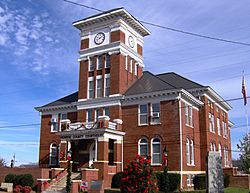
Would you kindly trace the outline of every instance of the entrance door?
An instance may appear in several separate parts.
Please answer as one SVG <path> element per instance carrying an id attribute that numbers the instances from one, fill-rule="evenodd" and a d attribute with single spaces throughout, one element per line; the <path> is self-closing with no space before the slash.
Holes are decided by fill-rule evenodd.
<path id="1" fill-rule="evenodd" d="M 93 162 L 95 159 L 95 143 L 93 143 L 90 145 L 89 152 L 89 165 L 90 167 L 93 166 Z"/>

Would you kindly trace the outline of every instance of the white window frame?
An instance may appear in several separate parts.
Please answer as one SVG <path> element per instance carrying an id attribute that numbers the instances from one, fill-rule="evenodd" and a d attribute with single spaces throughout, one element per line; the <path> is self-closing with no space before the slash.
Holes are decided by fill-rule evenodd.
<path id="1" fill-rule="evenodd" d="M 128 70 L 128 56 L 125 56 L 125 69 Z"/>
<path id="2" fill-rule="evenodd" d="M 59 148 L 56 143 L 51 143 L 50 145 L 50 149 L 49 164 L 50 166 L 54 166 L 58 165 L 59 159 L 59 151 L 60 153 Z M 53 159 L 55 157 L 55 160 L 57 158 L 56 162 L 57 160 L 57 163 L 52 163 L 52 153 L 53 150 L 52 149 L 54 145 L 56 149 L 56 155 L 57 156 L 53 156 Z"/>
<path id="3" fill-rule="evenodd" d="M 219 142 L 218 149 L 218 153 L 219 151 L 221 158 L 222 156 L 222 148 L 220 143 Z"/>
<path id="4" fill-rule="evenodd" d="M 144 156 L 145 155 L 141 155 L 141 145 L 145 145 L 147 147 L 146 151 L 147 149 L 145 157 L 145 159 L 148 155 L 148 149 L 149 151 L 148 146 L 148 140 L 145 138 L 140 138 L 138 141 L 138 155 Z M 146 143 L 143 143 L 140 141 L 145 140 L 146 140 Z"/>
<path id="5" fill-rule="evenodd" d="M 89 77 L 88 80 L 88 84 L 87 88 L 88 86 L 87 94 L 87 98 L 90 99 L 90 89 L 89 84 L 90 86 L 90 82 L 93 82 L 93 89 L 91 89 L 92 92 L 93 90 L 93 97 L 91 97 L 92 98 L 96 97 L 95 96 L 94 90 L 95 92 L 94 83 L 94 77 Z"/>
<path id="6" fill-rule="evenodd" d="M 161 116 L 160 117 L 161 113 L 160 114 L 161 110 L 161 107 L 160 102 L 154 102 L 156 103 L 151 103 L 150 106 L 150 124 L 155 125 L 156 124 L 160 124 L 161 122 L 160 118 Z M 157 122 L 153 122 L 153 117 L 154 113 L 159 113 L 159 121 Z M 159 111 L 153 111 L 153 105 L 159 105 Z"/>
<path id="7" fill-rule="evenodd" d="M 227 167 L 229 166 L 228 161 L 228 151 L 227 147 L 224 147 L 224 166 Z"/>
<path id="8" fill-rule="evenodd" d="M 159 137 L 155 137 L 151 139 L 151 165 L 162 165 L 161 160 L 162 155 L 161 154 L 162 150 L 161 152 L 161 139 Z M 160 149 L 159 152 L 156 153 L 152 150 L 154 149 L 153 146 L 155 145 L 159 145 Z M 156 155 L 159 156 L 159 163 L 154 163 L 153 161 L 154 159 L 152 158 Z M 157 139 L 160 141 L 158 142 L 154 142 L 155 139 Z"/>
<path id="9" fill-rule="evenodd" d="M 220 118 L 217 118 L 217 131 L 219 136 L 221 136 L 221 131 Z"/>
<path id="10" fill-rule="evenodd" d="M 130 59 L 130 70 L 129 68 L 130 73 L 133 73 L 133 59 Z"/>
<path id="11" fill-rule="evenodd" d="M 108 54 L 106 54 L 105 61 L 105 68 L 110 68 L 111 62 L 110 64 L 110 55 Z M 109 63 L 108 67 L 107 64 L 107 63 Z M 107 62 L 108 60 L 109 62 Z"/>
<path id="12" fill-rule="evenodd" d="M 189 108 L 188 110 L 188 105 L 189 104 L 185 103 L 185 124 L 188 125 L 189 123 L 189 118 L 188 120 L 189 116 L 188 114 Z"/>
<path id="13" fill-rule="evenodd" d="M 186 162 L 188 166 L 191 165 L 190 152 L 190 141 L 187 137 L 186 142 Z"/>
<path id="14" fill-rule="evenodd" d="M 195 165 L 195 161 L 194 148 L 194 144 L 193 140 L 190 140 L 190 151 L 191 149 L 190 153 L 191 153 L 190 159 L 190 163 L 193 167 Z"/>
<path id="15" fill-rule="evenodd" d="M 94 66 L 93 59 L 91 56 L 88 61 L 88 71 L 90 72 L 94 71 Z"/>
<path id="16" fill-rule="evenodd" d="M 98 55 L 100 56 L 97 56 L 97 70 L 101 70 L 103 67 L 102 59 L 102 55 Z"/>
<path id="17" fill-rule="evenodd" d="M 92 120 L 91 121 L 87 120 L 89 119 L 89 112 L 91 112 L 91 117 L 92 115 L 93 116 L 93 110 L 95 109 L 87 109 L 86 112 L 86 122 L 89 123 L 93 122 L 93 120 L 94 122 L 93 117 L 92 118 Z"/>
<path id="18" fill-rule="evenodd" d="M 51 126 L 51 132 L 54 133 L 58 132 L 59 130 L 58 118 L 58 114 L 52 114 L 51 119 L 56 119 L 56 121 L 54 122 L 50 122 Z M 56 131 L 54 128 L 56 124 L 57 127 Z"/>
<path id="19" fill-rule="evenodd" d="M 148 104 L 147 103 L 145 104 L 139 104 L 138 107 L 138 124 L 139 126 L 148 125 L 148 112 L 149 114 L 148 109 Z M 141 112 L 140 107 L 143 106 L 146 105 L 147 109 L 147 113 L 140 114 L 142 113 L 140 112 L 140 110 Z M 141 123 L 140 120 L 140 116 L 142 115 L 146 115 L 147 119 L 146 118 L 146 123 Z"/>
<path id="20" fill-rule="evenodd" d="M 188 126 L 193 128 L 193 109 L 192 105 L 190 105 L 186 103 L 185 104 L 185 124 Z"/>
<path id="21" fill-rule="evenodd" d="M 209 128 L 210 132 L 215 133 L 215 128 L 214 119 L 214 115 L 211 113 L 209 113 Z"/>
<path id="22" fill-rule="evenodd" d="M 109 85 L 109 87 L 105 87 L 107 86 L 106 83 L 107 79 L 109 79 L 109 83 L 110 83 L 110 78 L 110 74 L 105 74 L 104 83 L 104 97 L 108 97 L 109 95 L 107 95 L 106 90 L 107 89 L 109 89 L 109 93 L 110 95 L 110 84 Z"/>
<path id="23" fill-rule="evenodd" d="M 138 63 L 135 63 L 134 68 L 134 75 L 137 76 L 138 74 Z"/>
<path id="24" fill-rule="evenodd" d="M 96 85 L 95 92 L 95 96 L 96 94 L 95 98 L 100 98 L 104 95 L 102 95 L 103 88 L 102 79 L 102 75 L 98 75 L 97 77 L 96 75 L 96 83 L 95 87 Z M 102 87 L 98 88 L 98 81 L 101 80 L 101 86 Z M 102 91 L 101 92 L 101 96 L 98 96 L 98 90 Z"/>

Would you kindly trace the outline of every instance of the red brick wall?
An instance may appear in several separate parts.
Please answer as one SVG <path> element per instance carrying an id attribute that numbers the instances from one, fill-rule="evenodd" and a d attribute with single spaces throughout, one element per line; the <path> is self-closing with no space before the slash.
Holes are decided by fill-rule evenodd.
<path id="1" fill-rule="evenodd" d="M 111 42 L 121 41 L 121 42 L 125 43 L 125 33 L 121 32 L 123 31 L 118 30 L 116 31 L 111 32 Z"/>
<path id="2" fill-rule="evenodd" d="M 87 98 L 87 92 L 88 76 L 88 60 L 84 61 L 82 61 L 80 62 L 79 75 L 79 80 L 78 99 L 82 99 Z"/>
<path id="3" fill-rule="evenodd" d="M 142 137 L 146 137 L 148 140 L 148 145 L 149 155 L 151 155 L 150 149 L 150 145 L 151 139 L 158 136 L 162 139 L 161 144 L 163 149 L 166 146 L 169 151 L 168 158 L 169 156 L 169 169 L 175 171 L 179 171 L 180 167 L 180 136 L 178 104 L 178 101 L 170 101 L 166 102 L 161 102 L 161 124 L 155 125 L 142 126 L 138 126 L 138 105 L 134 105 L 122 107 L 123 113 L 123 129 L 126 134 L 124 137 L 124 156 L 125 166 L 129 160 L 133 160 L 138 153 L 138 140 Z M 161 170 L 163 167 L 155 167 L 155 169 Z"/>
<path id="4" fill-rule="evenodd" d="M 143 55 L 143 50 L 141 45 L 137 44 L 137 53 L 141 55 Z"/>
<path id="5" fill-rule="evenodd" d="M 85 49 L 89 48 L 89 38 L 81 40 L 81 44 L 80 49 L 83 50 L 81 49 Z"/>

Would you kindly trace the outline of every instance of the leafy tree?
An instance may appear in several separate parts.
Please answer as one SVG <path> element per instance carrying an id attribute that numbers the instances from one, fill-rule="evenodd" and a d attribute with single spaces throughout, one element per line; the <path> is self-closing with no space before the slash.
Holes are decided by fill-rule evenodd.
<path id="1" fill-rule="evenodd" d="M 0 156 L 0 169 L 2 167 L 6 167 L 6 161 L 2 158 Z"/>
<path id="2" fill-rule="evenodd" d="M 239 144 L 237 144 L 238 149 L 241 151 L 240 157 L 240 161 L 241 160 L 243 164 L 243 168 L 245 172 L 249 174 L 250 172 L 250 131 L 249 133 L 244 135 L 242 141 L 241 139 Z"/>

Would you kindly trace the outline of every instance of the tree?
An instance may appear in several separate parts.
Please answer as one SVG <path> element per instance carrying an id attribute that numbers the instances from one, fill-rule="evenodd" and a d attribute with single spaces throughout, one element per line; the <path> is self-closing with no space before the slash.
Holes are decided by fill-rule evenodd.
<path id="1" fill-rule="evenodd" d="M 242 141 L 241 139 L 239 144 L 237 144 L 238 149 L 241 151 L 240 157 L 241 162 L 242 160 L 243 166 L 243 170 L 247 173 L 249 174 L 250 172 L 250 133 L 244 135 Z"/>
<path id="2" fill-rule="evenodd" d="M 6 167 L 6 161 L 2 158 L 0 156 L 0 169 L 2 167 Z"/>

